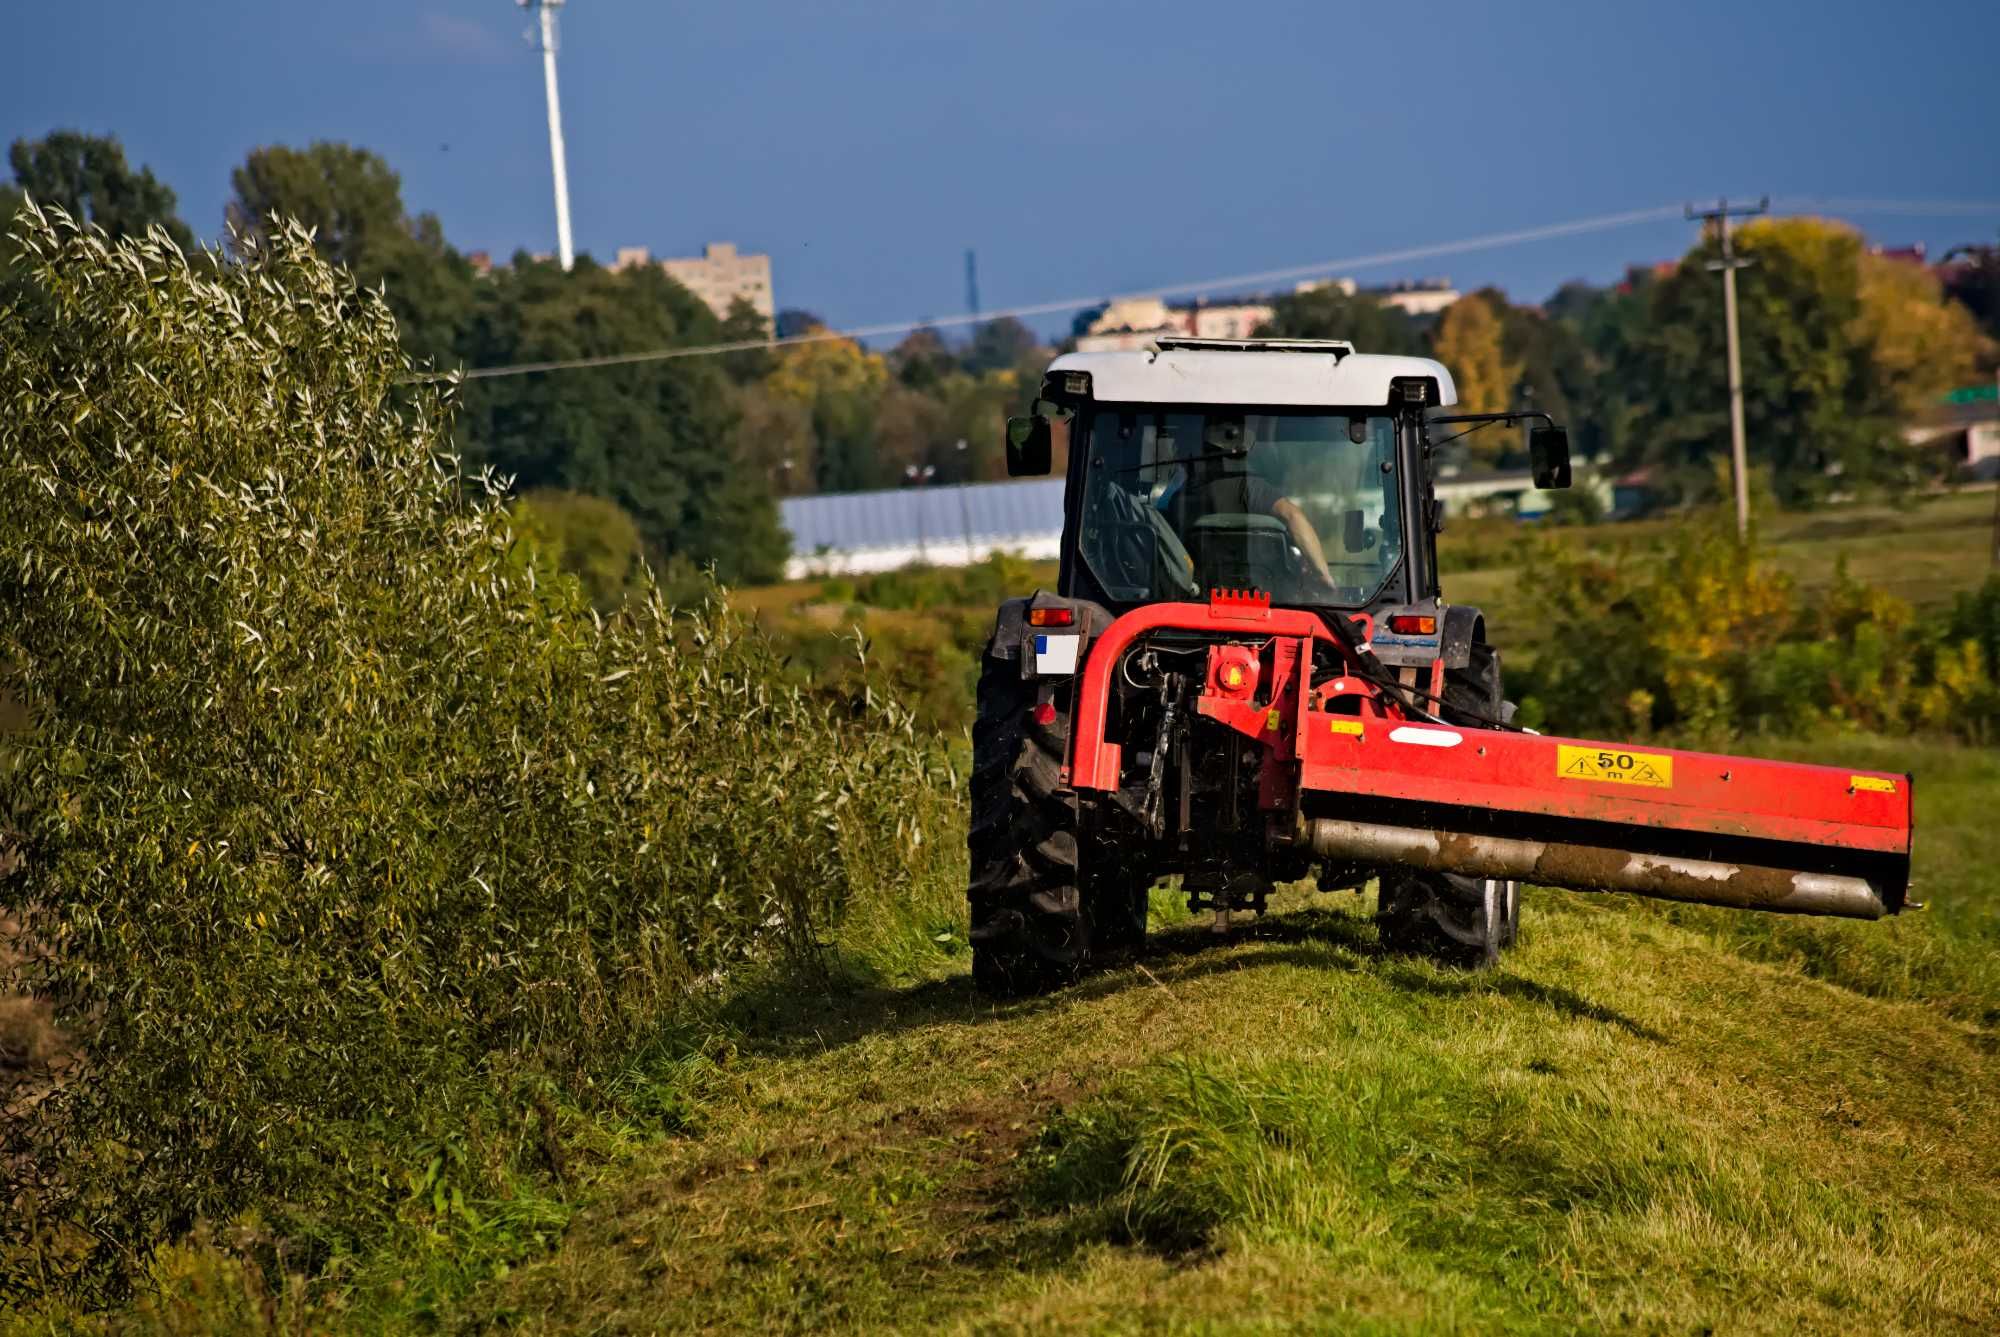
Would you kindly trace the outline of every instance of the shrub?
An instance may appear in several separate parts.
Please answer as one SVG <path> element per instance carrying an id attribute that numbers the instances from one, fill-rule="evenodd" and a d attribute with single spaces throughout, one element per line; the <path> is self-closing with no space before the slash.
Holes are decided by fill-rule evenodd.
<path id="1" fill-rule="evenodd" d="M 1764 564 L 1755 546 L 1739 544 L 1716 515 L 1682 525 L 1657 559 L 1622 548 L 1608 554 L 1584 554 L 1548 544 L 1533 565 L 1549 574 L 1541 593 L 1556 634 L 1524 676 L 1523 722 L 1573 733 L 1672 732 L 1696 741 L 1713 741 L 1744 733 L 1794 734 L 1830 725 L 1892 731 L 1919 727 L 1982 742 L 2000 721 L 2000 689 L 1993 676 L 2000 633 L 2000 577 L 1958 602 L 1948 619 L 1921 619 L 1907 602 L 1854 580 L 1842 565 L 1829 588 L 1812 598 L 1802 598 L 1789 578 Z"/>
<path id="2" fill-rule="evenodd" d="M 868 575 L 837 583 L 853 600 L 884 609 L 928 610 L 959 605 L 996 606 L 1003 600 L 1032 592 L 1035 582 L 1034 565 L 1023 558 L 1007 553 L 994 553 L 978 563 L 963 567 L 912 566 L 897 570 Z M 829 582 L 826 594 L 831 598 L 837 582 Z"/>
<path id="3" fill-rule="evenodd" d="M 516 536 L 525 541 L 543 561 L 578 578 L 595 608 L 604 613 L 619 607 L 638 584 L 644 560 L 644 545 L 636 521 L 622 508 L 609 499 L 558 489 L 539 489 L 520 496 L 512 505 L 510 518 Z"/>
<path id="4" fill-rule="evenodd" d="M 577 582 L 521 557 L 495 478 L 462 478 L 445 450 L 448 396 L 414 387 L 383 301 L 318 260 L 302 231 L 281 228 L 232 267 L 188 263 L 162 234 L 129 244 L 29 211 L 18 234 L 58 319 L 56 341 L 23 338 L 0 311 L 0 691 L 26 708 L 28 730 L 0 784 L 0 816 L 20 831 L 22 866 L 0 889 L 47 952 L 21 967 L 85 1056 L 78 1068 L 10 1128 L 1 1158 L 0 1287 L 95 1289 L 138 1275 L 158 1245 L 258 1203 L 298 1258 L 385 1220 L 435 1146 L 454 1146 L 446 1203 L 492 1188 L 523 1149 L 552 1082 L 580 1101 L 701 984 L 758 955 L 810 960 L 856 880 L 926 876 L 924 858 L 885 859 L 884 845 L 951 851 L 945 777 L 905 718 L 879 703 L 849 718 L 783 686 L 776 652 L 715 599 L 677 612 L 647 580 L 610 620 L 595 614 Z"/>

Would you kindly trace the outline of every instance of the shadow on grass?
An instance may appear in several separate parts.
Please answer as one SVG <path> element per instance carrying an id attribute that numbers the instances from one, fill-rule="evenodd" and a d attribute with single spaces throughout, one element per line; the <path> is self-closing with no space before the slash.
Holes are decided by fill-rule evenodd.
<path id="1" fill-rule="evenodd" d="M 1569 1018 L 1608 1024 L 1644 1040 L 1665 1043 L 1668 1037 L 1618 1011 L 1593 1003 L 1564 986 L 1549 985 L 1499 971 L 1450 977 L 1428 973 L 1409 965 L 1394 965 L 1384 972 L 1385 980 L 1407 990 L 1443 998 L 1459 998 L 1485 993 L 1545 1006 Z"/>
<path id="2" fill-rule="evenodd" d="M 1226 935 L 1215 934 L 1205 925 L 1180 925 L 1152 934 L 1142 952 L 1118 954 L 1092 967 L 1076 984 L 1048 993 L 1005 1002 L 987 998 L 974 990 L 968 973 L 901 988 L 777 977 L 733 996 L 716 1017 L 749 1052 L 779 1056 L 837 1049 L 870 1036 L 895 1034 L 942 1023 L 981 1024 L 1036 1015 L 1134 989 L 1167 989 L 1221 973 L 1286 965 L 1374 975 L 1384 983 L 1414 994 L 1453 999 L 1489 993 L 1551 1009 L 1566 1017 L 1612 1025 L 1644 1040 L 1665 1041 L 1660 1033 L 1561 986 L 1546 985 L 1498 970 L 1458 973 L 1425 966 L 1381 948 L 1372 924 L 1361 916 L 1314 908 L 1235 925 Z"/>

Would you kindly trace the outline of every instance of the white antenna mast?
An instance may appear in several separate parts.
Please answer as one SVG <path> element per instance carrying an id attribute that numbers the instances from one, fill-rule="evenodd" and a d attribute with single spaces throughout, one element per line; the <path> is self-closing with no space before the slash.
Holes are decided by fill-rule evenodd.
<path id="1" fill-rule="evenodd" d="M 556 66 L 558 30 L 555 12 L 565 0 L 516 0 L 521 7 L 538 9 L 539 20 L 539 46 L 543 56 L 547 109 L 557 225 L 559 259 L 564 272 L 572 269 L 573 259 L 565 152 L 561 123 Z"/>

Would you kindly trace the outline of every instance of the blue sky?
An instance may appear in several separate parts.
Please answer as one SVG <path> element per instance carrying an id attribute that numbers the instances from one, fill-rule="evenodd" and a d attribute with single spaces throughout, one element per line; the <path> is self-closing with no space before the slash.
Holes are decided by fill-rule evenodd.
<path id="1" fill-rule="evenodd" d="M 778 299 L 848 325 L 952 313 L 963 306 L 963 250 L 977 247 L 986 308 L 1285 267 L 1726 193 L 1851 199 L 2000 201 L 2000 3 L 1386 3 L 870 1 L 816 3 L 569 0 L 560 57 L 577 247 L 605 258 L 628 243 L 680 254 L 718 238 L 772 254 Z M 58 125 L 114 134 L 172 185 L 198 233 L 219 231 L 230 168 L 258 144 L 337 138 L 377 149 L 401 172 L 409 205 L 436 212 L 462 249 L 554 249 L 540 71 L 511 0 L 208 0 L 200 5 L 70 0 L 9 14 L 10 68 L 0 88 L 0 136 L 36 135 Z M 1436 273 L 1537 301 L 1566 278 L 1614 279 L 1625 263 L 1679 254 L 1692 230 L 1678 220 L 1356 274 L 1366 282 Z M 1979 216 L 1856 215 L 1877 240 L 1945 245 L 2000 236 L 2000 209 Z"/>

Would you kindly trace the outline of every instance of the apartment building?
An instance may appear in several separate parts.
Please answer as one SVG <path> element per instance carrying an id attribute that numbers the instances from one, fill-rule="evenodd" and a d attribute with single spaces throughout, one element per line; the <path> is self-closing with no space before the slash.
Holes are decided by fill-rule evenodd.
<path id="1" fill-rule="evenodd" d="M 647 247 L 623 247 L 618 250 L 614 269 L 620 270 L 657 263 L 661 270 L 692 292 L 720 317 L 726 317 L 736 300 L 743 299 L 770 325 L 774 322 L 776 312 L 769 255 L 740 253 L 734 243 L 716 242 L 706 245 L 701 257 L 654 259 Z"/>

